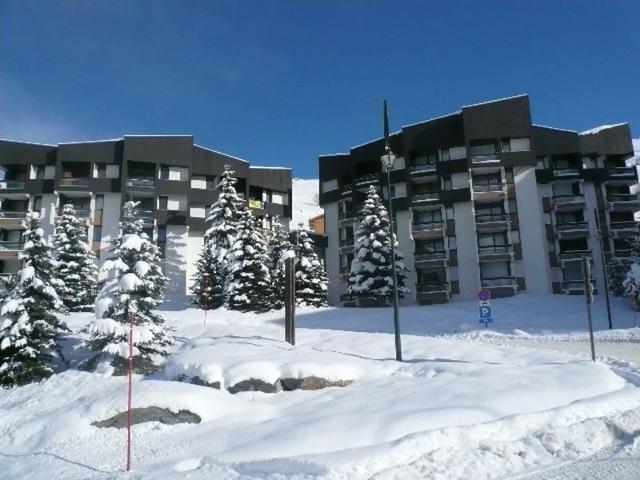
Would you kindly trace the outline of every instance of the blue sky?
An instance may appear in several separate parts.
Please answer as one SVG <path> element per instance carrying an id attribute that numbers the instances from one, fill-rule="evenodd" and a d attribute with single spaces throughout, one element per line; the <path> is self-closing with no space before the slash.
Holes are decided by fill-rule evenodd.
<path id="1" fill-rule="evenodd" d="M 389 100 L 391 129 L 457 110 L 461 105 L 529 92 L 534 122 L 583 131 L 598 124 L 629 121 L 635 137 L 640 135 L 640 0 L 564 1 L 230 1 L 0 1 L 0 137 L 52 143 L 117 137 L 126 134 L 194 134 L 196 143 L 248 159 L 254 164 L 292 166 L 297 177 L 310 178 L 317 176 L 317 155 L 340 151 L 382 135 L 381 105 L 384 98 Z"/>

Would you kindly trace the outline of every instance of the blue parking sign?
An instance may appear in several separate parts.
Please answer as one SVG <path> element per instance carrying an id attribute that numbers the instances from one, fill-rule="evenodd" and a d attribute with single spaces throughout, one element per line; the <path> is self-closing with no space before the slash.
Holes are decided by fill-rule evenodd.
<path id="1" fill-rule="evenodd" d="M 484 323 L 486 327 L 488 324 L 493 322 L 492 315 L 491 307 L 488 305 L 480 305 L 479 308 L 479 316 L 480 314 L 479 322 Z"/>

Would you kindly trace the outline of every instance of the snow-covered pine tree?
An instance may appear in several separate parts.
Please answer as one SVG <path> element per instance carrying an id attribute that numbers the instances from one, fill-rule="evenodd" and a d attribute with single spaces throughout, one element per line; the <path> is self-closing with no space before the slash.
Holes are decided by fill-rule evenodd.
<path id="1" fill-rule="evenodd" d="M 261 231 L 256 226 L 256 222 L 251 211 L 247 209 L 242 214 L 242 221 L 240 230 L 231 248 L 227 253 L 228 271 L 225 291 L 226 305 L 228 309 L 255 313 L 266 312 L 272 308 L 272 290 L 270 273 L 268 267 L 267 244 Z"/>
<path id="2" fill-rule="evenodd" d="M 267 254 L 268 258 L 268 267 L 271 276 L 273 309 L 278 309 L 282 308 L 284 303 L 285 269 L 284 262 L 287 253 L 292 251 L 293 247 L 290 241 L 287 233 L 280 222 L 278 217 L 274 217 L 272 223 L 272 230 L 267 232 L 268 238 Z"/>
<path id="3" fill-rule="evenodd" d="M 95 255 L 91 250 L 88 244 L 86 227 L 76 215 L 75 207 L 71 204 L 65 204 L 63 208 L 62 214 L 57 220 L 53 239 L 54 253 L 59 266 L 57 273 L 62 283 L 59 293 L 64 304 L 71 312 L 93 311 L 97 288 L 97 267 L 95 261 Z"/>
<path id="4" fill-rule="evenodd" d="M 208 291 L 206 301 L 208 308 L 217 308 L 223 305 L 225 301 L 224 287 L 226 283 L 226 277 L 228 273 L 227 254 L 237 237 L 240 226 L 241 215 L 246 209 L 243 199 L 239 197 L 234 186 L 237 182 L 229 165 L 225 165 L 224 169 L 217 187 L 219 194 L 218 198 L 211 206 L 206 222 L 210 225 L 205 234 L 204 244 L 209 247 L 209 251 L 201 253 L 198 270 L 195 276 L 193 288 L 195 303 L 203 308 L 205 304 L 203 292 Z M 204 272 L 209 273 L 209 278 L 205 281 Z"/>
<path id="5" fill-rule="evenodd" d="M 22 268 L 18 273 L 12 289 L 3 299 L 0 308 L 0 386 L 9 387 L 39 381 L 53 374 L 52 364 L 55 359 L 60 357 L 60 350 L 57 340 L 62 331 L 67 330 L 65 323 L 58 318 L 57 313 L 66 313 L 64 306 L 57 293 L 61 283 L 56 276 L 56 265 L 52 257 L 52 249 L 45 241 L 39 218 L 34 215 L 29 215 L 26 220 L 27 228 L 23 235 L 25 241 L 21 256 Z"/>
<path id="6" fill-rule="evenodd" d="M 358 227 L 355 246 L 355 256 L 351 266 L 349 281 L 348 294 L 356 298 L 366 298 L 380 300 L 392 298 L 393 290 L 393 279 L 391 259 L 391 244 L 390 221 L 389 215 L 374 187 L 370 186 L 367 197 L 361 212 L 363 218 Z M 397 241 L 394 237 L 396 257 L 396 273 L 398 297 L 403 298 L 409 291 L 406 286 L 407 269 L 403 261 L 403 254 L 399 251 Z"/>
<path id="7" fill-rule="evenodd" d="M 109 275 L 97 297 L 95 312 L 96 319 L 88 326 L 91 337 L 89 344 L 92 350 L 99 352 L 94 361 L 110 363 L 115 369 L 115 374 L 123 374 L 128 356 L 129 326 L 128 314 L 132 316 L 134 326 L 133 337 L 133 364 L 136 372 L 145 373 L 156 368 L 157 360 L 168 354 L 167 348 L 173 344 L 173 332 L 155 308 L 163 301 L 166 279 L 161 269 L 161 255 L 158 246 L 153 243 L 143 231 L 143 222 L 136 216 L 137 202 L 125 202 L 120 232 L 113 245 L 110 259 L 100 269 Z"/>
<path id="8" fill-rule="evenodd" d="M 314 242 L 309 236 L 309 232 L 301 222 L 295 232 L 295 242 L 294 246 L 295 258 L 295 276 L 296 304 L 303 306 L 310 306 L 319 307 L 327 305 L 328 280 L 324 268 L 319 259 L 314 247 Z"/>
<path id="9" fill-rule="evenodd" d="M 607 264 L 607 268 L 609 288 L 609 292 L 614 296 L 623 296 L 626 289 L 625 286 L 625 281 L 627 277 L 627 272 L 629 272 L 631 262 L 628 260 L 622 260 L 614 258 Z"/>
<path id="10" fill-rule="evenodd" d="M 194 303 L 198 305 L 201 309 L 208 309 L 220 307 L 220 298 L 224 298 L 224 286 L 217 282 L 217 263 L 214 259 L 209 243 L 205 240 L 196 263 L 196 269 L 191 290 Z"/>

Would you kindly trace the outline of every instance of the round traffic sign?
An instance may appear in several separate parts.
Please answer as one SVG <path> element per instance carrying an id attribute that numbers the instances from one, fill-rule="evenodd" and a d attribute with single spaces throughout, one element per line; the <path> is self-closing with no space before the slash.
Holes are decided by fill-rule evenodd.
<path id="1" fill-rule="evenodd" d="M 478 299 L 483 302 L 484 302 L 488 301 L 491 297 L 491 291 L 486 288 L 481 288 L 478 293 Z"/>

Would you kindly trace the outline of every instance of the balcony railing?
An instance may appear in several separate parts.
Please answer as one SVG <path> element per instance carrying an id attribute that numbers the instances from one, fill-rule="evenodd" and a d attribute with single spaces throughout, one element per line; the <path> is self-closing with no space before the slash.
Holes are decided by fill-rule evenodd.
<path id="1" fill-rule="evenodd" d="M 431 201 L 435 201 L 439 200 L 440 192 L 431 192 L 429 193 L 417 194 L 413 195 L 412 200 L 414 202 Z"/>
<path id="2" fill-rule="evenodd" d="M 11 251 L 19 251 L 23 249 L 24 243 L 25 242 L 19 241 L 0 241 L 0 250 Z"/>
<path id="3" fill-rule="evenodd" d="M 617 258 L 618 257 L 626 258 L 631 256 L 632 250 L 630 249 L 616 249 L 614 250 L 614 254 Z"/>
<path id="4" fill-rule="evenodd" d="M 127 179 L 127 186 L 134 187 L 151 188 L 155 188 L 155 177 L 131 177 Z"/>
<path id="5" fill-rule="evenodd" d="M 379 174 L 377 173 L 373 173 L 369 174 L 363 175 L 354 180 L 353 184 L 357 186 L 360 186 L 364 184 L 373 184 L 378 182 L 379 180 Z"/>
<path id="6" fill-rule="evenodd" d="M 490 255 L 509 254 L 512 250 L 510 245 L 488 245 L 484 246 L 479 246 L 478 249 L 480 255 Z"/>
<path id="7" fill-rule="evenodd" d="M 588 230 L 588 223 L 583 221 L 581 222 L 567 222 L 556 224 L 556 230 L 560 232 L 573 231 L 580 230 L 578 231 Z"/>
<path id="8" fill-rule="evenodd" d="M 9 219 L 24 219 L 29 212 L 25 211 L 0 211 L 0 219 L 4 218 Z"/>
<path id="9" fill-rule="evenodd" d="M 580 279 L 581 280 L 571 280 L 562 282 L 562 287 L 563 291 L 582 292 L 584 291 L 584 280 Z M 591 279 L 591 284 L 595 289 L 595 281 Z"/>
<path id="10" fill-rule="evenodd" d="M 496 152 L 497 153 L 493 153 L 477 154 L 471 153 L 471 157 L 472 163 L 476 163 L 495 162 L 499 160 L 498 153 Z"/>
<path id="11" fill-rule="evenodd" d="M 436 293 L 449 292 L 450 287 L 448 282 L 438 282 L 436 283 L 420 283 L 416 285 L 416 289 L 417 293 L 427 294 L 430 293 Z"/>
<path id="12" fill-rule="evenodd" d="M 354 238 L 349 238 L 345 239 L 340 239 L 340 243 L 339 244 L 340 248 L 349 247 L 354 245 Z"/>
<path id="13" fill-rule="evenodd" d="M 634 230 L 638 228 L 638 223 L 634 221 L 611 221 L 610 224 L 611 229 L 616 230 L 629 230 L 633 229 Z"/>
<path id="14" fill-rule="evenodd" d="M 7 181 L 0 181 L 0 189 L 24 189 L 25 187 L 25 181 L 17 180 L 9 180 Z"/>
<path id="15" fill-rule="evenodd" d="M 577 168 L 553 168 L 553 175 L 556 176 L 574 176 L 579 175 L 579 169 Z"/>
<path id="16" fill-rule="evenodd" d="M 423 222 L 413 223 L 412 227 L 414 231 L 420 231 L 441 230 L 444 225 L 442 221 L 432 221 L 430 222 Z"/>
<path id="17" fill-rule="evenodd" d="M 575 250 L 567 250 L 559 252 L 559 259 L 579 259 L 585 256 L 590 256 L 592 251 L 583 249 L 577 249 Z"/>
<path id="18" fill-rule="evenodd" d="M 629 167 L 607 167 L 607 172 L 608 172 L 610 176 L 634 176 L 635 178 L 636 172 L 635 168 L 636 167 L 633 166 Z"/>
<path id="19" fill-rule="evenodd" d="M 501 213 L 497 214 L 480 214 L 476 215 L 476 223 L 482 224 L 484 223 L 488 223 L 507 222 L 509 218 L 506 213 Z"/>
<path id="20" fill-rule="evenodd" d="M 581 194 L 572 194 L 570 195 L 555 195 L 551 198 L 554 204 L 568 204 L 573 203 L 584 202 L 584 196 Z"/>
<path id="21" fill-rule="evenodd" d="M 488 183 L 490 184 L 482 183 L 477 184 L 473 184 L 473 191 L 478 193 L 489 192 L 504 192 L 504 185 L 501 183 Z"/>
<path id="22" fill-rule="evenodd" d="M 606 198 L 608 202 L 638 202 L 638 196 L 635 194 L 608 194 L 607 193 Z"/>
<path id="23" fill-rule="evenodd" d="M 416 173 L 435 172 L 437 168 L 437 163 L 433 162 L 434 163 L 430 163 L 415 165 L 411 166 L 411 173 Z"/>
<path id="24" fill-rule="evenodd" d="M 262 200 L 253 199 L 250 199 L 249 198 L 248 203 L 249 208 L 256 209 L 260 209 L 264 208 L 264 202 L 260 201 Z"/>
<path id="25" fill-rule="evenodd" d="M 143 210 L 137 210 L 135 214 L 135 218 L 146 220 L 155 218 L 154 217 L 154 211 L 150 209 L 145 209 Z"/>
<path id="26" fill-rule="evenodd" d="M 340 275 L 347 275 L 350 273 L 350 269 L 351 269 L 350 265 L 348 266 L 341 266 L 340 269 Z"/>
<path id="27" fill-rule="evenodd" d="M 75 208 L 75 216 L 79 218 L 88 218 L 90 215 L 90 209 L 86 208 Z M 58 215 L 59 216 L 63 215 L 64 207 L 59 207 L 57 211 Z"/>
<path id="28" fill-rule="evenodd" d="M 339 219 L 352 219 L 356 217 L 357 217 L 357 210 L 353 210 L 349 209 L 351 210 L 345 210 L 339 211 L 338 216 Z"/>
<path id="29" fill-rule="evenodd" d="M 88 187 L 90 179 L 83 177 L 79 177 L 75 178 L 59 178 L 59 185 L 61 186 L 84 187 Z"/>
<path id="30" fill-rule="evenodd" d="M 446 259 L 446 251 L 435 251 L 437 252 L 431 251 L 432 252 L 426 251 L 416 251 L 414 254 L 414 258 L 415 262 L 424 261 L 443 260 Z"/>
<path id="31" fill-rule="evenodd" d="M 516 282 L 514 277 L 493 277 L 489 278 L 481 278 L 481 286 L 484 287 L 494 288 L 497 287 L 511 287 L 515 286 Z"/>

